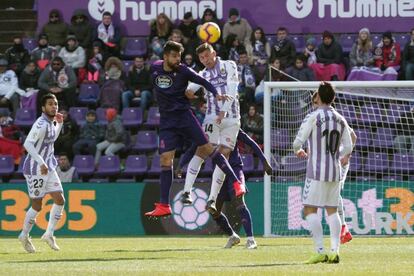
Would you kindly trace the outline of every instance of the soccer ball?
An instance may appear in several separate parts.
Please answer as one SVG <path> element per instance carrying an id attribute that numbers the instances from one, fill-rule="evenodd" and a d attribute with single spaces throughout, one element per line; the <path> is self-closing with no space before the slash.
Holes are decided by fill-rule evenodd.
<path id="1" fill-rule="evenodd" d="M 180 201 L 181 193 L 177 193 L 173 201 L 173 218 L 176 223 L 182 228 L 189 230 L 194 230 L 203 226 L 206 225 L 209 219 L 209 214 L 205 207 L 207 202 L 208 196 L 202 189 L 194 188 L 192 192 L 193 198 L 194 200 L 192 205 L 185 205 Z"/>
<path id="2" fill-rule="evenodd" d="M 221 35 L 221 31 L 219 26 L 215 23 L 211 22 L 205 22 L 198 30 L 198 35 L 201 40 L 210 44 L 212 44 L 218 41 Z"/>

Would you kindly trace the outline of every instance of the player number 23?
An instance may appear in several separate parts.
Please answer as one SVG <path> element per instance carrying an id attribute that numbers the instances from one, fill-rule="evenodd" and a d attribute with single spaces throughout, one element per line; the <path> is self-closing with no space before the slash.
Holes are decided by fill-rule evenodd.
<path id="1" fill-rule="evenodd" d="M 42 179 L 34 179 L 33 182 L 34 183 L 33 187 L 37 189 L 40 188 L 44 187 L 43 186 L 43 184 L 44 180 Z"/>

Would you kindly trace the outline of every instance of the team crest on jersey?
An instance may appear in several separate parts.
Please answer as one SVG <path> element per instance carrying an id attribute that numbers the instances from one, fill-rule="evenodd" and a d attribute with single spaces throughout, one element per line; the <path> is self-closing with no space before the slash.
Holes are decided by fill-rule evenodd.
<path id="1" fill-rule="evenodd" d="M 157 76 L 156 81 L 155 79 L 155 84 L 159 87 L 163 89 L 164 89 L 168 88 L 172 86 L 173 82 L 171 78 L 171 77 L 164 75 L 160 75 L 162 76 Z"/>
<path id="2" fill-rule="evenodd" d="M 37 196 L 40 194 L 39 190 L 36 189 L 34 192 L 34 195 Z"/>

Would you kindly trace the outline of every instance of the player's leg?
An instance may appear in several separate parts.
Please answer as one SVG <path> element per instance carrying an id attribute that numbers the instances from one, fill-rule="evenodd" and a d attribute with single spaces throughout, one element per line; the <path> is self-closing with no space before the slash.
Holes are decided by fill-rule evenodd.
<path id="1" fill-rule="evenodd" d="M 324 182 L 325 200 L 325 207 L 328 214 L 327 220 L 329 224 L 331 244 L 331 250 L 328 256 L 328 263 L 339 263 L 339 251 L 340 241 L 341 223 L 340 218 L 337 212 L 340 194 L 340 182 Z"/>
<path id="2" fill-rule="evenodd" d="M 41 239 L 47 243 L 50 247 L 52 249 L 57 251 L 60 250 L 59 246 L 57 245 L 55 235 L 54 237 L 54 232 L 57 224 L 60 219 L 61 219 L 64 207 L 65 200 L 64 196 L 62 192 L 58 191 L 59 192 L 51 192 L 50 194 L 53 199 L 54 202 L 51 209 L 49 219 L 48 225 L 45 233 L 43 234 Z"/>
<path id="3" fill-rule="evenodd" d="M 33 253 L 37 252 L 31 240 L 30 233 L 36 221 L 36 218 L 42 207 L 42 198 L 32 198 L 31 201 L 31 206 L 26 213 L 22 229 L 22 231 L 18 237 L 23 246 L 24 249 L 29 253 Z"/>
<path id="4" fill-rule="evenodd" d="M 224 213 L 221 212 L 224 201 L 226 201 L 226 195 L 222 193 L 222 197 L 217 198 L 217 202 L 216 206 L 217 210 L 215 213 L 211 214 L 213 218 L 213 219 L 216 223 L 223 231 L 223 232 L 229 236 L 229 238 L 224 248 L 231 248 L 235 245 L 239 244 L 240 242 L 240 237 L 235 233 L 228 220 Z"/>

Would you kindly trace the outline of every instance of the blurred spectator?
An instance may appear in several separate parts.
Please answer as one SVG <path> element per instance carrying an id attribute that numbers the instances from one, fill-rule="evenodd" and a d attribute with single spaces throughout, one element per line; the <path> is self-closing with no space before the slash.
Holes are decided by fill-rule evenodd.
<path id="1" fill-rule="evenodd" d="M 374 62 L 372 39 L 371 41 L 370 32 L 368 28 L 364 28 L 359 31 L 359 34 L 357 40 L 353 45 L 351 51 L 349 55 L 350 61 L 351 71 L 347 79 L 348 80 L 371 80 L 373 70 L 375 61 Z"/>
<path id="2" fill-rule="evenodd" d="M 170 35 L 169 40 L 179 43 L 183 45 L 184 45 L 183 41 L 183 37 L 182 32 L 178 29 L 173 29 L 171 33 L 171 37 Z"/>
<path id="3" fill-rule="evenodd" d="M 112 13 L 105 11 L 102 17 L 102 22 L 98 24 L 94 31 L 95 31 L 94 39 L 99 39 L 103 42 L 106 47 L 106 50 L 109 54 L 117 56 L 119 55 L 120 47 L 121 34 L 118 26 L 115 25 L 112 21 Z"/>
<path id="4" fill-rule="evenodd" d="M 24 150 L 20 140 L 21 140 L 22 134 L 17 126 L 13 124 L 13 120 L 10 116 L 8 111 L 0 114 L 0 155 L 9 155 L 13 156 L 14 164 L 17 165 L 22 161 L 20 160 Z"/>
<path id="5" fill-rule="evenodd" d="M 74 155 L 85 154 L 96 155 L 96 145 L 104 139 L 105 133 L 105 128 L 97 122 L 97 118 L 95 110 L 89 110 L 86 115 L 86 123 L 81 127 L 79 139 L 74 143 L 73 147 L 73 151 Z"/>
<path id="6" fill-rule="evenodd" d="M 7 107 L 11 104 L 12 115 L 14 118 L 16 112 L 19 107 L 19 96 L 16 94 L 23 95 L 25 92 L 18 87 L 18 79 L 14 71 L 7 69 L 8 65 L 8 61 L 4 56 L 0 56 L 0 106 Z"/>
<path id="7" fill-rule="evenodd" d="M 198 106 L 195 111 L 195 115 L 196 117 L 200 123 L 201 126 L 203 124 L 207 109 L 207 104 L 205 102 L 201 102 Z"/>
<path id="8" fill-rule="evenodd" d="M 412 30 L 411 28 L 410 38 L 409 42 L 405 45 L 403 53 L 403 60 L 402 60 L 404 72 L 405 72 L 405 79 L 408 80 L 414 80 L 414 27 Z"/>
<path id="9" fill-rule="evenodd" d="M 229 11 L 229 17 L 228 22 L 226 22 L 223 28 L 223 38 L 225 42 L 227 38 L 230 34 L 235 34 L 240 42 L 241 44 L 245 45 L 249 44 L 250 36 L 251 38 L 252 29 L 250 25 L 246 19 L 240 17 L 239 11 L 235 8 L 231 8 Z"/>
<path id="10" fill-rule="evenodd" d="M 59 112 L 63 115 L 63 126 L 60 133 L 58 138 L 54 144 L 55 153 L 59 155 L 63 153 L 67 153 L 71 160 L 73 158 L 72 147 L 75 142 L 77 138 L 79 133 L 79 129 L 75 121 L 70 116 L 67 111 L 65 107 L 61 107 Z"/>
<path id="11" fill-rule="evenodd" d="M 143 112 L 144 111 L 149 108 L 152 98 L 152 85 L 149 70 L 145 66 L 145 61 L 143 57 L 135 57 L 133 66 L 132 66 L 128 76 L 128 81 L 127 86 L 128 90 L 122 93 L 122 102 L 123 108 L 129 107 L 132 99 L 135 98 L 140 98 L 140 106 Z"/>
<path id="12" fill-rule="evenodd" d="M 409 112 L 401 113 L 400 118 L 396 124 L 397 134 L 394 140 L 394 147 L 397 152 L 403 154 L 414 154 L 414 128 L 412 127 L 414 124 L 414 106 L 412 106 Z"/>
<path id="13" fill-rule="evenodd" d="M 242 118 L 242 129 L 252 138 L 259 144 L 263 144 L 263 116 L 257 112 L 256 106 L 254 105 L 250 105 L 249 108 L 248 113 L 244 114 Z"/>
<path id="14" fill-rule="evenodd" d="M 73 35 L 69 35 L 67 38 L 65 46 L 60 50 L 59 55 L 63 60 L 66 65 L 71 67 L 75 70 L 75 74 L 77 73 L 79 69 L 84 67 L 86 62 L 85 51 L 79 44 L 77 38 Z"/>
<path id="15" fill-rule="evenodd" d="M 248 62 L 248 56 L 246 51 L 241 51 L 243 52 L 239 52 L 238 68 L 239 76 L 239 90 L 240 102 L 246 105 L 254 103 L 255 87 L 256 89 L 254 73 Z"/>
<path id="16" fill-rule="evenodd" d="M 188 67 L 192 69 L 197 72 L 201 71 L 200 70 L 199 66 L 197 64 L 194 60 L 194 56 L 192 54 L 188 53 L 186 53 L 184 59 L 184 64 Z"/>
<path id="17" fill-rule="evenodd" d="M 288 37 L 288 32 L 286 28 L 284 27 L 279 27 L 277 31 L 277 34 L 276 41 L 271 49 L 271 58 L 273 61 L 276 57 L 280 60 L 281 64 L 285 69 L 293 64 L 296 54 L 296 49 L 294 44 Z"/>
<path id="18" fill-rule="evenodd" d="M 102 78 L 104 74 L 104 69 L 103 71 L 105 59 L 102 42 L 99 40 L 97 40 L 93 42 L 93 44 L 92 53 L 87 65 L 87 77 L 86 82 L 99 83 Z"/>
<path id="19" fill-rule="evenodd" d="M 97 145 L 97 150 L 95 156 L 95 164 L 97 165 L 102 154 L 102 151 L 105 150 L 105 155 L 109 156 L 113 156 L 120 150 L 125 147 L 125 132 L 124 128 L 122 124 L 121 117 L 117 113 L 116 109 L 112 108 L 108 108 L 106 111 L 106 116 L 108 123 L 105 135 L 105 140 Z"/>
<path id="20" fill-rule="evenodd" d="M 104 83 L 101 88 L 101 92 L 99 96 L 99 100 L 100 106 L 106 108 L 111 107 L 117 110 L 121 110 L 121 96 L 126 87 L 123 74 L 123 65 L 120 59 L 116 57 L 110 57 L 105 64 L 105 71 L 106 79 Z"/>
<path id="21" fill-rule="evenodd" d="M 323 42 L 318 48 L 316 52 L 317 60 L 317 64 L 311 64 L 310 66 L 313 70 L 318 81 L 327 81 L 334 80 L 332 81 L 344 80 L 345 76 L 345 67 L 342 63 L 342 57 L 343 53 L 341 45 L 336 42 L 332 33 L 328 31 L 324 31 L 323 36 Z"/>
<path id="22" fill-rule="evenodd" d="M 38 47 L 37 47 L 32 51 L 31 56 L 31 60 L 35 62 L 39 68 L 40 70 L 44 70 L 46 67 L 50 62 L 57 54 L 56 48 L 52 46 L 49 45 L 48 38 L 47 34 L 40 34 L 39 36 L 38 43 Z"/>
<path id="23" fill-rule="evenodd" d="M 81 47 L 86 50 L 90 48 L 92 44 L 93 32 L 93 26 L 90 24 L 89 19 L 85 10 L 77 9 L 79 10 L 75 10 L 71 18 L 71 24 L 69 27 L 69 33 L 75 35 Z"/>
<path id="24" fill-rule="evenodd" d="M 190 12 L 186 12 L 183 18 L 178 27 L 178 28 L 182 33 L 183 37 L 184 47 L 189 50 L 192 50 L 189 47 L 193 46 L 195 49 L 198 40 L 197 31 L 197 27 L 199 23 L 198 21 L 194 19 L 192 13 Z"/>
<path id="25" fill-rule="evenodd" d="M 203 24 L 207 22 L 211 22 L 216 23 L 222 30 L 222 25 L 220 21 L 217 17 L 216 12 L 211 9 L 212 8 L 208 8 L 204 10 L 203 15 L 201 19 L 201 24 Z"/>
<path id="26" fill-rule="evenodd" d="M 315 76 L 313 71 L 309 68 L 308 67 L 305 62 L 306 59 L 304 55 L 298 55 L 295 60 L 295 61 L 294 65 L 288 68 L 287 68 L 285 72 L 289 75 L 301 81 L 315 81 Z"/>
<path id="27" fill-rule="evenodd" d="M 19 127 L 14 124 L 13 123 L 13 119 L 8 112 L 4 113 L 0 113 L 0 137 L 3 137 L 12 140 L 18 141 L 22 138 L 23 134 L 19 128 Z"/>
<path id="28" fill-rule="evenodd" d="M 382 40 L 377 46 L 374 51 L 375 56 L 374 57 L 376 66 L 381 70 L 382 78 L 384 80 L 396 80 L 398 75 L 397 71 L 398 71 L 400 67 L 401 55 L 400 45 L 394 41 L 394 40 L 390 31 L 383 33 Z"/>
<path id="29" fill-rule="evenodd" d="M 50 93 L 54 94 L 57 98 L 59 102 L 59 105 L 68 107 L 69 108 L 75 105 L 76 97 L 76 91 L 77 79 L 73 69 L 69 66 L 66 66 L 61 57 L 57 56 L 58 57 L 54 57 L 50 65 L 46 67 L 44 71 L 41 74 L 39 79 L 38 84 L 40 90 L 37 96 L 37 107 L 38 114 L 41 114 L 41 99 L 45 94 Z"/>
<path id="30" fill-rule="evenodd" d="M 307 66 L 317 63 L 316 50 L 316 39 L 313 37 L 309 37 L 306 41 L 306 46 L 304 50 L 304 55 L 307 59 Z"/>
<path id="31" fill-rule="evenodd" d="M 169 38 L 171 34 L 173 28 L 173 24 L 165 13 L 160 13 L 155 20 L 150 21 L 150 31 L 149 40 L 153 55 L 157 56 L 157 57 L 161 58 L 163 53 L 163 47 Z"/>
<path id="32" fill-rule="evenodd" d="M 250 43 L 246 45 L 246 49 L 248 54 L 249 59 L 249 63 L 253 65 L 253 69 L 255 73 L 256 83 L 263 79 L 271 52 L 271 48 L 270 45 L 266 39 L 263 29 L 260 27 L 258 27 L 253 30 L 250 40 Z"/>
<path id="33" fill-rule="evenodd" d="M 275 58 L 276 59 L 272 60 L 267 69 L 265 73 L 264 79 L 260 81 L 259 85 L 256 87 L 255 94 L 255 101 L 256 103 L 261 105 L 263 104 L 264 92 L 264 82 L 267 81 L 286 81 L 291 80 L 283 74 L 284 70 L 279 59 Z M 277 96 L 279 92 L 277 91 L 279 90 L 274 89 L 273 91 L 274 95 L 272 96 Z"/>
<path id="34" fill-rule="evenodd" d="M 232 60 L 236 62 L 238 62 L 239 58 L 239 52 L 244 51 L 246 51 L 245 46 L 241 45 L 239 40 L 235 34 L 229 34 L 225 42 L 224 53 L 220 55 L 223 59 Z"/>
<path id="35" fill-rule="evenodd" d="M 19 81 L 19 87 L 26 92 L 26 97 L 21 97 L 20 99 L 21 103 L 21 107 L 33 109 L 36 109 L 36 104 L 37 94 L 39 90 L 38 86 L 38 82 L 41 73 L 34 62 L 30 61 L 26 66 L 21 75 Z"/>
<path id="36" fill-rule="evenodd" d="M 5 56 L 7 59 L 9 64 L 9 68 L 15 71 L 15 72 L 18 77 L 30 59 L 30 56 L 28 50 L 24 48 L 24 46 L 22 42 L 22 38 L 18 36 L 16 36 L 13 40 L 13 46 L 9 48 L 5 51 Z"/>
<path id="37" fill-rule="evenodd" d="M 57 175 L 58 173 L 59 178 L 62 183 L 66 183 L 77 182 L 79 179 L 78 173 L 76 168 L 72 166 L 66 153 L 62 153 L 59 155 L 58 162 L 58 166 L 56 169 Z"/>
<path id="38" fill-rule="evenodd" d="M 49 39 L 49 44 L 57 48 L 57 51 L 61 50 L 60 49 L 65 43 L 69 28 L 68 28 L 67 24 L 63 21 L 60 13 L 61 12 L 56 9 L 54 9 L 50 11 L 49 16 L 49 22 L 45 24 L 42 28 L 41 33 L 47 35 Z"/>

